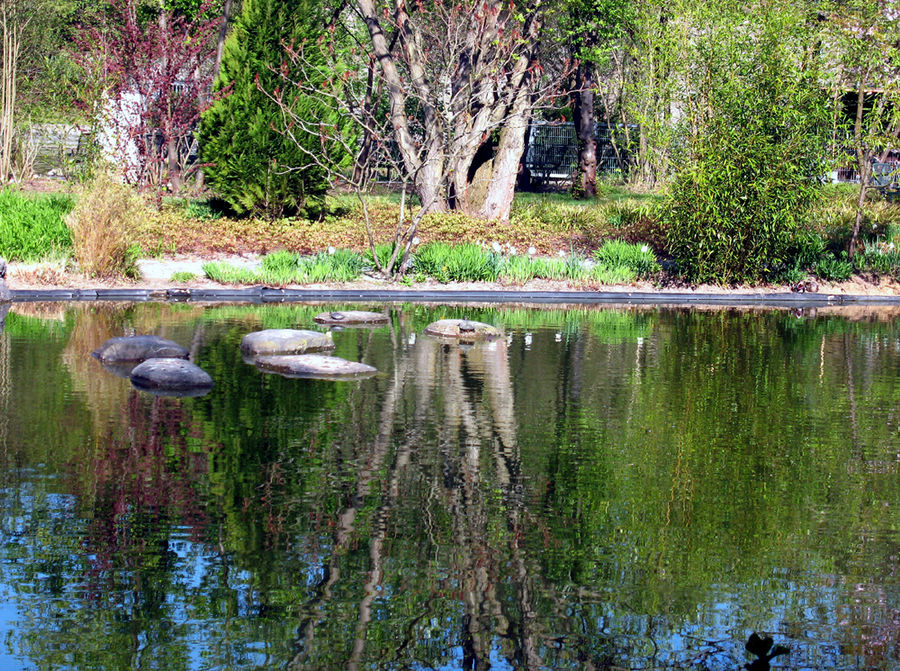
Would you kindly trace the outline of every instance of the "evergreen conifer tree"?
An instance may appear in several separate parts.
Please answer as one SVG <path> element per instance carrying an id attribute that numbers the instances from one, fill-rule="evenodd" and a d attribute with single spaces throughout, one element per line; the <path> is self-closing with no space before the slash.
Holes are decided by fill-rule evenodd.
<path id="1" fill-rule="evenodd" d="M 283 67 L 289 67 L 284 44 L 314 42 L 321 32 L 315 3 L 311 0 L 244 0 L 241 11 L 225 44 L 216 90 L 227 92 L 203 114 L 199 140 L 201 160 L 208 165 L 204 168 L 208 183 L 237 213 L 274 217 L 301 210 L 310 199 L 323 196 L 328 186 L 323 169 L 310 165 L 310 157 L 294 142 L 278 131 L 284 128 L 281 110 L 266 94 L 284 86 Z M 308 112 L 309 118 L 318 120 L 323 111 L 311 100 L 300 100 L 296 109 Z M 317 140 L 310 135 L 306 140 L 306 149 L 320 151 Z"/>

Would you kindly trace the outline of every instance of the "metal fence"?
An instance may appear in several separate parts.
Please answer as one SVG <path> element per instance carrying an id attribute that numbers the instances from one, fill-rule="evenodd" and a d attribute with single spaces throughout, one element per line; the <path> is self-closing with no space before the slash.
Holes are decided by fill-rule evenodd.
<path id="1" fill-rule="evenodd" d="M 577 169 L 578 145 L 574 124 L 570 123 L 532 123 L 529 128 L 524 163 L 526 169 L 530 174 L 532 186 L 539 188 L 547 186 L 552 182 L 562 182 L 571 181 Z M 595 127 L 595 136 L 597 143 L 597 171 L 602 174 L 624 173 L 628 168 L 630 160 L 626 150 L 616 144 L 615 127 L 599 122 Z"/>

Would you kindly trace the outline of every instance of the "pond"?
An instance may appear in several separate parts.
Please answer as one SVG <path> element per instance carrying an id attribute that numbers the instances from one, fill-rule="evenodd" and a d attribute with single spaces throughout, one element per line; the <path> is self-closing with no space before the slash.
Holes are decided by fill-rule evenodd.
<path id="1" fill-rule="evenodd" d="M 789 650 L 772 667 L 798 669 L 890 669 L 900 656 L 900 327 L 896 312 L 861 313 L 675 309 L 388 306 L 389 326 L 335 331 L 336 355 L 378 367 L 377 376 L 355 381 L 288 379 L 245 364 L 238 349 L 244 334 L 263 328 L 314 328 L 313 315 L 344 306 L 143 304 L 13 304 L 0 339 L 0 669 L 738 669 L 752 660 L 743 647 L 752 632 L 767 634 Z M 108 337 L 151 332 L 180 342 L 216 383 L 210 394 L 192 398 L 156 397 L 105 371 L 89 354 Z M 421 333 L 432 320 L 461 316 L 503 326 L 503 338 L 471 347 L 439 341 Z"/>

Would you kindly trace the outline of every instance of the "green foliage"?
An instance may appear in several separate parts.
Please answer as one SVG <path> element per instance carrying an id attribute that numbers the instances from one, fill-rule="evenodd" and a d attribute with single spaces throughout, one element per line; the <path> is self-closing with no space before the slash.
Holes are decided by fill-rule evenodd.
<path id="1" fill-rule="evenodd" d="M 64 218 L 73 208 L 73 200 L 70 196 L 58 195 L 30 197 L 5 188 L 0 193 L 0 256 L 10 260 L 35 260 L 43 258 L 62 255 L 68 252 L 72 243 Z"/>
<path id="2" fill-rule="evenodd" d="M 171 279 L 172 282 L 179 283 L 189 282 L 193 280 L 197 277 L 194 273 L 187 271 L 179 271 L 172 274 Z"/>
<path id="3" fill-rule="evenodd" d="M 208 201 L 188 200 L 184 206 L 184 215 L 190 218 L 206 220 L 213 220 L 221 218 L 222 214 L 219 210 L 214 208 Z"/>
<path id="4" fill-rule="evenodd" d="M 682 149 L 676 159 L 676 170 L 662 216 L 668 230 L 668 248 L 685 276 L 692 281 L 721 283 L 756 282 L 786 263 L 791 240 L 806 220 L 817 193 L 816 177 L 824 172 L 823 129 L 827 128 L 827 101 L 817 81 L 815 69 L 801 60 L 793 49 L 802 47 L 802 20 L 788 11 L 759 11 L 751 16 L 737 10 L 734 16 L 716 14 L 703 34 L 697 37 L 696 54 L 702 72 L 696 84 L 701 87 L 682 135 Z"/>
<path id="5" fill-rule="evenodd" d="M 854 259 L 854 265 L 861 270 L 900 278 L 900 252 L 894 242 L 874 241 L 866 241 L 862 249 Z"/>
<path id="6" fill-rule="evenodd" d="M 831 281 L 845 281 L 851 277 L 853 270 L 853 264 L 847 260 L 847 253 L 843 251 L 838 259 L 833 253 L 829 252 L 819 259 L 814 266 L 814 271 L 820 278 Z"/>
<path id="7" fill-rule="evenodd" d="M 395 243 L 383 243 L 375 246 L 375 255 L 378 259 L 378 263 L 382 268 L 386 267 L 390 260 L 395 248 Z M 375 268 L 375 264 L 371 250 L 367 250 L 365 257 L 368 263 Z"/>
<path id="8" fill-rule="evenodd" d="M 626 269 L 631 271 L 638 277 L 647 277 L 661 272 L 661 267 L 654 254 L 648 245 L 644 245 L 629 243 L 619 240 L 608 240 L 594 254 L 596 260 L 611 269 Z"/>
<path id="9" fill-rule="evenodd" d="M 224 263 L 212 262 L 202 265 L 203 271 L 211 280 L 226 284 L 257 284 L 280 285 L 325 282 L 346 282 L 356 280 L 367 266 L 367 262 L 361 254 L 348 250 L 337 250 L 333 253 L 321 252 L 312 256 L 303 256 L 287 251 L 281 251 L 269 254 L 263 257 L 259 270 L 235 267 Z"/>
<path id="10" fill-rule="evenodd" d="M 477 244 L 465 244 L 452 246 L 445 243 L 429 243 L 419 247 L 414 256 L 414 266 L 416 271 L 426 274 L 443 283 L 454 281 L 496 281 L 500 271 L 500 255 L 489 252 Z"/>
<path id="11" fill-rule="evenodd" d="M 246 0 L 226 42 L 219 77 L 214 88 L 219 98 L 203 116 L 199 140 L 202 161 L 210 165 L 204 169 L 210 186 L 239 214 L 263 215 L 272 218 L 301 210 L 310 198 L 322 199 L 328 186 L 325 171 L 315 165 L 314 155 L 325 162 L 339 161 L 341 157 L 324 155 L 317 139 L 299 134 L 300 147 L 286 135 L 282 112 L 269 95 L 284 84 L 282 77 L 299 78 L 299 73 L 286 66 L 285 44 L 314 44 L 322 33 L 318 5 L 307 0 Z M 297 111 L 305 118 L 325 123 L 338 123 L 338 119 L 331 119 L 323 108 L 312 100 L 301 96 L 295 102 Z"/>

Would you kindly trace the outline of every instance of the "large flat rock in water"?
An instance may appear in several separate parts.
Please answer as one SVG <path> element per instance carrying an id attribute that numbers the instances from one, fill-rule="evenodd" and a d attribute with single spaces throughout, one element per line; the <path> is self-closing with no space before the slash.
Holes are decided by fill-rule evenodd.
<path id="1" fill-rule="evenodd" d="M 255 362 L 260 370 L 279 374 L 286 377 L 295 378 L 334 379 L 356 379 L 373 376 L 378 372 L 376 368 L 365 364 L 346 360 L 336 357 L 318 354 L 304 354 L 302 355 L 270 356 L 257 358 Z"/>
<path id="2" fill-rule="evenodd" d="M 189 351 L 174 341 L 151 335 L 114 337 L 108 340 L 92 353 L 94 357 L 105 363 L 138 362 L 153 358 L 165 358 L 188 359 Z"/>
<path id="3" fill-rule="evenodd" d="M 389 319 L 387 315 L 381 313 L 366 311 L 333 311 L 320 313 L 314 317 L 314 321 L 321 324 L 350 326 L 379 325 L 388 323 Z"/>
<path id="4" fill-rule="evenodd" d="M 286 355 L 335 349 L 330 333 L 325 333 L 307 330 L 279 329 L 269 329 L 248 334 L 241 340 L 241 353 L 248 357 L 254 357 L 272 355 Z"/>
<path id="5" fill-rule="evenodd" d="M 499 329 L 489 324 L 462 319 L 443 319 L 430 324 L 424 329 L 425 334 L 442 338 L 450 338 L 463 341 L 470 341 L 487 340 L 498 337 L 502 334 Z"/>
<path id="6" fill-rule="evenodd" d="M 163 358 L 161 359 L 149 359 L 138 365 L 131 372 L 130 378 L 133 385 L 140 390 L 169 395 L 183 396 L 190 395 L 201 395 L 209 392 L 213 386 L 213 380 L 209 374 L 191 362 L 181 359 Z"/>

